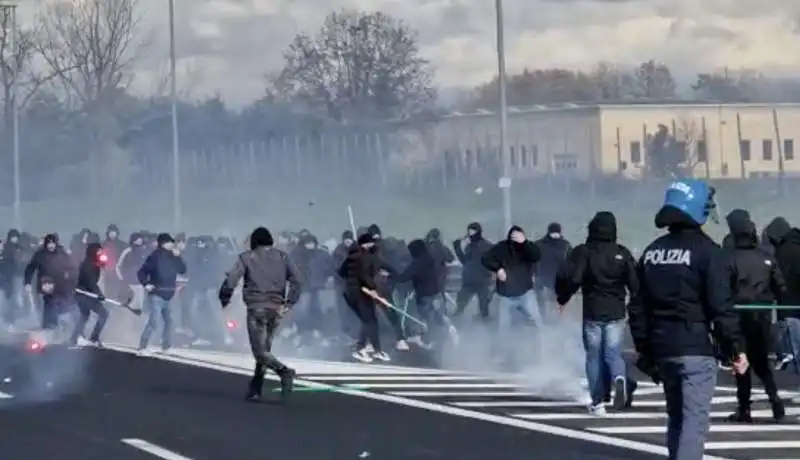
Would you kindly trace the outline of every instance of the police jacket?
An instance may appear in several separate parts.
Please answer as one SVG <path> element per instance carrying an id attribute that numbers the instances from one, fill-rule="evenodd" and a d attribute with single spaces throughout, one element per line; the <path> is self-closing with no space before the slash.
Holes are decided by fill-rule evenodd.
<path id="1" fill-rule="evenodd" d="M 694 356 L 714 356 L 715 352 L 710 336 L 712 332 L 722 352 L 728 357 L 734 357 L 743 350 L 738 318 L 733 306 L 728 254 L 698 227 L 685 227 L 675 226 L 665 235 L 655 240 L 645 249 L 637 267 L 640 284 L 639 295 L 632 298 L 629 307 L 629 320 L 631 332 L 638 353 L 657 359 L 667 357 Z"/>

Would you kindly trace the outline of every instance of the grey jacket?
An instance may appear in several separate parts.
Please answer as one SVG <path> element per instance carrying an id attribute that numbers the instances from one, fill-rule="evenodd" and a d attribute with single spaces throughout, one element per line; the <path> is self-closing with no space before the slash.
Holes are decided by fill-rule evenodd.
<path id="1" fill-rule="evenodd" d="M 219 293 L 220 300 L 224 307 L 229 303 L 235 289 L 240 280 L 244 278 L 242 294 L 243 300 L 248 308 L 279 308 L 285 305 L 291 305 L 297 302 L 301 291 L 301 281 L 298 269 L 285 252 L 273 247 L 260 247 L 239 254 L 233 267 L 227 273 Z"/>

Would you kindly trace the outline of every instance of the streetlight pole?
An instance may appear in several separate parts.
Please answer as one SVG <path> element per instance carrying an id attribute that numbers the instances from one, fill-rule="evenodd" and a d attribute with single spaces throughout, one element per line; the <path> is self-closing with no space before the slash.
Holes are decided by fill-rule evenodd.
<path id="1" fill-rule="evenodd" d="M 496 18 L 497 47 L 499 94 L 499 113 L 500 133 L 499 137 L 500 159 L 502 163 L 502 177 L 499 179 L 498 184 L 502 191 L 503 200 L 504 222 L 506 230 L 512 226 L 511 195 L 511 175 L 507 141 L 507 111 L 506 88 L 506 68 L 505 55 L 504 32 L 503 4 L 502 0 L 495 0 Z"/>
<path id="2" fill-rule="evenodd" d="M 175 27 L 175 0 L 169 0 L 169 28 L 170 50 L 170 85 L 171 101 L 172 123 L 172 148 L 173 170 L 173 226 L 175 231 L 181 231 L 182 218 L 181 211 L 181 188 L 179 136 L 177 106 L 176 58 Z"/>
<path id="3" fill-rule="evenodd" d="M 21 188 L 18 113 L 18 90 L 17 33 L 16 3 L 3 1 L 0 5 L 0 10 L 6 27 L 3 32 L 7 38 L 7 46 L 11 51 L 11 56 L 4 56 L 4 59 L 11 61 L 10 70 L 13 74 L 10 84 L 10 99 L 4 102 L 10 104 L 13 151 L 13 185 L 14 189 L 13 210 L 13 222 L 14 228 L 20 229 L 22 225 L 21 208 Z M 8 29 L 10 21 L 10 32 Z"/>

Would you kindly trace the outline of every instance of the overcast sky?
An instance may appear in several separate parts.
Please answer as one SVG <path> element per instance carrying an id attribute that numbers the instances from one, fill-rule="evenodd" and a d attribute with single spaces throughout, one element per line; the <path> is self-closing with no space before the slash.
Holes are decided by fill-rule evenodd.
<path id="1" fill-rule="evenodd" d="M 800 0 L 505 0 L 507 53 L 509 72 L 524 68 L 561 66 L 587 70 L 600 59 L 629 65 L 652 58 L 664 61 L 680 74 L 689 76 L 701 69 L 728 67 L 757 67 L 773 73 L 800 75 Z M 402 19 L 419 30 L 422 52 L 436 67 L 438 84 L 449 87 L 467 87 L 486 81 L 496 72 L 494 0 L 178 0 L 178 44 L 181 67 L 192 71 L 179 84 L 197 96 L 218 92 L 236 106 L 261 96 L 264 75 L 281 67 L 281 52 L 297 32 L 314 30 L 330 10 L 347 7 L 384 11 Z M 139 90 L 148 89 L 167 61 L 167 0 L 141 0 L 144 29 L 152 31 L 153 43 L 140 63 Z M 21 13 L 21 22 L 31 17 L 33 8 L 26 6 Z"/>

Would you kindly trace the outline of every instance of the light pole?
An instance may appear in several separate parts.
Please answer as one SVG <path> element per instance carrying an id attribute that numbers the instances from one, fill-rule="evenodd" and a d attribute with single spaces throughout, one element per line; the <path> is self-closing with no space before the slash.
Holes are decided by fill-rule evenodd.
<path id="1" fill-rule="evenodd" d="M 173 223 L 174 231 L 181 231 L 182 220 L 181 209 L 181 181 L 180 170 L 179 137 L 177 103 L 176 62 L 175 21 L 175 0 L 169 0 L 169 28 L 170 50 L 170 82 L 172 125 L 172 148 L 173 170 Z"/>
<path id="2" fill-rule="evenodd" d="M 22 227 L 21 206 L 20 150 L 19 152 L 18 106 L 17 89 L 18 85 L 17 40 L 17 33 L 16 4 L 8 1 L 3 1 L 0 5 L 0 13 L 2 13 L 5 27 L 4 33 L 7 38 L 7 46 L 11 51 L 11 56 L 3 56 L 8 61 L 10 59 L 12 63 L 8 67 L 13 74 L 9 89 L 10 96 L 10 100 L 4 101 L 11 104 L 11 120 L 13 151 L 13 183 L 14 189 L 13 212 L 13 222 L 14 228 L 20 229 Z M 10 32 L 8 29 L 10 21 Z"/>
<path id="3" fill-rule="evenodd" d="M 498 184 L 502 191 L 505 230 L 511 227 L 512 223 L 511 198 L 511 188 L 510 167 L 507 142 L 507 111 L 506 88 L 506 70 L 504 36 L 504 24 L 502 0 L 495 0 L 496 18 L 497 47 L 499 99 L 499 114 L 500 132 L 499 137 L 500 159 L 502 163 L 502 177 L 499 179 Z"/>

